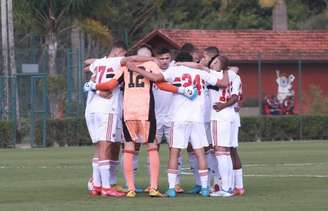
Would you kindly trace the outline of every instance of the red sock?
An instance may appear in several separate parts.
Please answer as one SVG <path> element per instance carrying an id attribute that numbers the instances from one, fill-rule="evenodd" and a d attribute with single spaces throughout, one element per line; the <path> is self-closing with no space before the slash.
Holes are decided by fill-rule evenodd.
<path id="1" fill-rule="evenodd" d="M 135 191 L 134 179 L 133 170 L 133 163 L 134 151 L 124 150 L 124 160 L 123 167 L 125 175 L 127 182 L 129 192 L 130 191 Z"/>
<path id="2" fill-rule="evenodd" d="M 151 180 L 150 182 L 151 188 L 156 189 L 158 188 L 158 181 L 160 169 L 160 165 L 159 154 L 156 148 L 152 149 L 149 149 L 148 152 L 149 159 L 150 165 L 150 174 Z"/>

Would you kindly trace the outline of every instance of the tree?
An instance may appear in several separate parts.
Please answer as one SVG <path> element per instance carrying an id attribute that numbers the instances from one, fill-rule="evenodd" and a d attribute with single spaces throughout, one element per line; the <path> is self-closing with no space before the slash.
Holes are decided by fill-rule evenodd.
<path id="1" fill-rule="evenodd" d="M 15 53 L 15 48 L 14 29 L 13 11 L 13 7 L 12 0 L 7 0 L 8 21 L 8 34 L 9 52 L 10 70 L 12 76 L 17 74 L 16 64 Z M 16 110 L 16 117 L 18 124 L 18 125 L 19 130 L 21 126 L 20 121 L 20 106 L 18 94 L 18 89 L 16 86 L 15 92 L 16 98 L 15 96 Z"/>
<path id="2" fill-rule="evenodd" d="M 9 76 L 9 65 L 8 38 L 8 33 L 7 14 L 7 0 L 1 0 L 1 21 L 2 41 L 2 47 L 3 67 L 3 75 L 5 76 Z M 4 91 L 3 89 L 4 95 L 4 110 L 5 112 L 8 111 L 9 103 L 9 85 L 8 80 L 4 79 Z"/>

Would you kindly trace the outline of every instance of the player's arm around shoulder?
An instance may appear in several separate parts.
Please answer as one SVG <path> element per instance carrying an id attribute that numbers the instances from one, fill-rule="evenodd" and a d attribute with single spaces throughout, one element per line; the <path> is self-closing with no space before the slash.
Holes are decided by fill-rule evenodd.
<path id="1" fill-rule="evenodd" d="M 133 56 L 125 57 L 121 59 L 121 65 L 123 66 L 127 65 L 128 62 L 139 62 L 139 63 L 151 61 L 155 62 L 155 58 L 154 57 L 150 57 L 144 56 L 135 55 Z"/>
<path id="2" fill-rule="evenodd" d="M 227 71 L 218 72 L 216 71 L 211 70 L 208 72 L 202 72 L 202 78 L 209 84 L 213 86 L 216 86 L 220 88 L 226 88 L 229 84 L 229 77 Z"/>
<path id="3" fill-rule="evenodd" d="M 110 81 L 102 83 L 96 84 L 95 88 L 97 89 L 95 90 L 106 91 L 111 91 L 117 87 L 123 80 L 124 67 L 123 67 L 117 71 L 114 76 Z"/>
<path id="4" fill-rule="evenodd" d="M 157 82 L 165 80 L 163 75 L 160 73 L 155 73 L 149 72 L 144 69 L 137 66 L 135 62 L 128 62 L 127 65 L 128 70 L 134 72 L 136 72 L 143 76 L 151 81 Z"/>
<path id="5" fill-rule="evenodd" d="M 208 71 L 207 72 L 211 71 L 210 70 L 210 69 L 204 65 L 199 63 L 193 62 L 176 62 L 176 65 L 179 66 L 184 66 L 196 69 Z"/>

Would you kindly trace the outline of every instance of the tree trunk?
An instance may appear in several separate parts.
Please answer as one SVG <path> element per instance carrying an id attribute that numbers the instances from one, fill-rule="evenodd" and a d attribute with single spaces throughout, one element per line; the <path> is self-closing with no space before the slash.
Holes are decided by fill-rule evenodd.
<path id="1" fill-rule="evenodd" d="M 13 14 L 13 9 L 12 0 L 7 0 L 8 2 L 8 33 L 9 47 L 10 63 L 11 75 L 13 76 L 17 73 L 15 55 L 15 50 L 14 33 Z M 16 87 L 11 87 L 14 88 L 15 88 L 16 102 L 16 113 L 17 127 L 19 130 L 21 126 L 20 121 L 20 111 L 18 93 L 18 89 L 16 84 Z"/>
<path id="2" fill-rule="evenodd" d="M 274 31 L 287 31 L 288 29 L 288 19 L 287 8 L 285 0 L 277 0 L 274 6 L 272 16 L 273 21 L 273 25 L 272 27 Z"/>
<path id="3" fill-rule="evenodd" d="M 79 63 L 80 61 L 78 60 L 81 46 L 81 41 L 80 36 L 81 32 L 80 27 L 78 23 L 78 20 L 75 19 L 73 25 L 73 27 L 71 31 L 71 40 L 72 58 L 72 66 L 71 71 L 72 69 L 73 86 L 74 88 L 77 87 L 77 77 L 78 71 L 82 71 L 79 69 Z"/>
<path id="4" fill-rule="evenodd" d="M 46 41 L 48 54 L 48 67 L 49 75 L 55 75 L 57 74 L 56 65 L 57 50 L 58 46 L 57 36 L 54 31 L 49 31 L 46 37 Z"/>
<path id="5" fill-rule="evenodd" d="M 2 36 L 2 46 L 3 66 L 3 75 L 5 76 L 9 76 L 9 71 L 8 58 L 9 60 L 8 51 L 8 38 L 7 19 L 7 0 L 1 0 L 1 16 Z M 6 113 L 8 112 L 9 102 L 9 92 L 8 79 L 5 79 L 3 80 L 4 84 L 3 90 L 4 94 L 4 112 L 5 116 L 7 116 Z"/>

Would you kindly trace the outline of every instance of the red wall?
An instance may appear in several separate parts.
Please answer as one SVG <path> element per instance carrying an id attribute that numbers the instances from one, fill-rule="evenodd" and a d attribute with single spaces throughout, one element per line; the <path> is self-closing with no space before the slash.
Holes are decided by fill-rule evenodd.
<path id="1" fill-rule="evenodd" d="M 302 65 L 302 74 L 300 79 L 298 72 L 298 63 L 296 62 L 294 63 L 278 63 L 274 64 L 270 63 L 262 63 L 262 75 L 261 79 L 262 83 L 262 98 L 265 95 L 276 95 L 277 93 L 276 74 L 275 70 L 280 70 L 280 73 L 284 73 L 288 75 L 293 74 L 295 78 L 293 85 L 295 93 L 295 111 L 299 114 L 298 100 L 299 102 L 299 82 L 301 79 L 302 87 L 301 91 L 302 99 L 302 111 L 304 112 L 308 111 L 308 104 L 309 96 L 308 92 L 311 84 L 315 84 L 316 86 L 320 87 L 322 91 L 326 94 L 328 94 L 328 63 L 306 63 Z M 250 99 L 257 99 L 259 95 L 259 84 L 258 65 L 254 63 L 250 64 L 238 63 L 240 64 L 234 64 L 240 67 L 240 73 L 243 83 L 243 89 L 245 97 L 245 100 Z"/>

